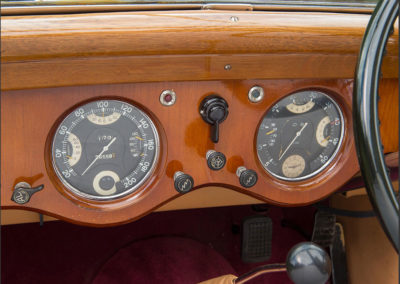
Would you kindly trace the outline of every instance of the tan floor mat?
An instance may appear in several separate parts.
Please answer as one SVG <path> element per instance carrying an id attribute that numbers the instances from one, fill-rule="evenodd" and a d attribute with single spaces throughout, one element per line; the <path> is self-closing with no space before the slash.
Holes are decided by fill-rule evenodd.
<path id="1" fill-rule="evenodd" d="M 343 225 L 345 236 L 345 243 L 347 256 L 349 284 L 392 284 L 399 283 L 399 269 L 398 255 L 391 245 L 376 218 L 359 218 L 339 217 L 337 221 Z M 367 196 L 363 195 L 347 197 L 341 194 L 337 194 L 332 198 L 331 203 L 332 207 L 350 210 L 372 210 Z"/>

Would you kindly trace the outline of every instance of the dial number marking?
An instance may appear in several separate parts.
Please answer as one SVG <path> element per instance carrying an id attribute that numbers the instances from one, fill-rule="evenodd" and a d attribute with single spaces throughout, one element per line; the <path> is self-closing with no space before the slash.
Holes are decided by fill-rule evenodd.
<path id="1" fill-rule="evenodd" d="M 87 115 L 87 119 L 91 122 L 97 125 L 109 125 L 117 121 L 121 116 L 121 114 L 117 112 L 113 112 L 112 114 L 105 116 L 104 115 L 104 107 L 102 110 L 102 116 L 99 116 L 94 113 Z"/>

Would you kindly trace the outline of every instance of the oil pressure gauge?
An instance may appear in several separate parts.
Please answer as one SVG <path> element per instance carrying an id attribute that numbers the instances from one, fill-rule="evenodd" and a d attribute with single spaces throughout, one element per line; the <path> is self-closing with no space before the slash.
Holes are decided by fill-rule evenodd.
<path id="1" fill-rule="evenodd" d="M 107 200 L 119 198 L 135 191 L 148 179 L 155 167 L 158 158 L 159 148 L 159 138 L 157 130 L 152 120 L 140 109 L 128 103 L 116 100 L 98 100 L 84 105 L 75 109 L 67 115 L 57 128 L 52 145 L 52 164 L 57 175 L 67 189 L 84 198 L 96 200 Z"/>
<path id="2" fill-rule="evenodd" d="M 293 181 L 303 180 L 311 177 L 317 174 L 327 167 L 334 158 L 338 151 L 342 142 L 344 133 L 344 122 L 342 112 L 339 106 L 331 97 L 324 93 L 319 91 L 310 90 L 306 91 L 297 92 L 286 97 L 276 103 L 264 116 L 258 129 L 256 145 L 258 158 L 264 169 L 272 175 L 282 180 Z"/>

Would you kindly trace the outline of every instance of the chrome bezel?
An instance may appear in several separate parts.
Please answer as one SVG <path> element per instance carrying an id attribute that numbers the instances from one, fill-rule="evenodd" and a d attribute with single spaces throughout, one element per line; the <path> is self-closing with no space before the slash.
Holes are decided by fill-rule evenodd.
<path id="1" fill-rule="evenodd" d="M 248 99 L 253 103 L 257 103 L 263 100 L 264 96 L 264 89 L 262 87 L 258 86 L 254 86 L 249 90 L 248 95 Z M 257 97 L 256 98 L 253 94 L 254 91 L 258 91 L 259 92 L 259 96 Z"/>
<path id="2" fill-rule="evenodd" d="M 176 100 L 176 93 L 172 90 L 164 90 L 160 95 L 160 103 L 164 106 L 171 106 L 175 104 Z M 167 102 L 165 99 L 165 98 L 167 95 L 171 95 L 171 101 Z"/>

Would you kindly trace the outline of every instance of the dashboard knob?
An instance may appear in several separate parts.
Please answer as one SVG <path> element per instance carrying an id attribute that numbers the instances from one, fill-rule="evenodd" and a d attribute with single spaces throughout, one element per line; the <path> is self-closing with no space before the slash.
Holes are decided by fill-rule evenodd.
<path id="1" fill-rule="evenodd" d="M 227 102 L 223 98 L 216 95 L 210 95 L 205 98 L 201 103 L 199 108 L 200 114 L 204 121 L 212 126 L 211 131 L 211 139 L 213 143 L 218 143 L 219 139 L 219 124 L 223 122 L 227 117 L 229 113 L 228 106 Z"/>
<path id="2" fill-rule="evenodd" d="M 209 150 L 206 154 L 207 164 L 210 169 L 216 171 L 221 169 L 225 166 L 226 162 L 226 158 L 224 154 L 220 152 L 218 152 L 214 150 Z"/>
<path id="3" fill-rule="evenodd" d="M 44 188 L 44 185 L 40 185 L 34 188 L 31 187 L 29 183 L 23 182 L 19 182 L 15 187 L 12 195 L 11 200 L 18 204 L 24 204 L 30 201 L 31 196 Z"/>
<path id="4" fill-rule="evenodd" d="M 180 171 L 176 171 L 174 175 L 174 186 L 176 190 L 180 193 L 186 193 L 190 191 L 193 188 L 194 182 L 193 178 L 191 176 Z"/>
<path id="5" fill-rule="evenodd" d="M 258 178 L 257 174 L 254 170 L 248 169 L 247 169 L 243 166 L 239 166 L 236 171 L 236 175 L 239 177 L 239 181 L 242 186 L 246 188 L 249 188 L 253 186 L 257 183 Z"/>

